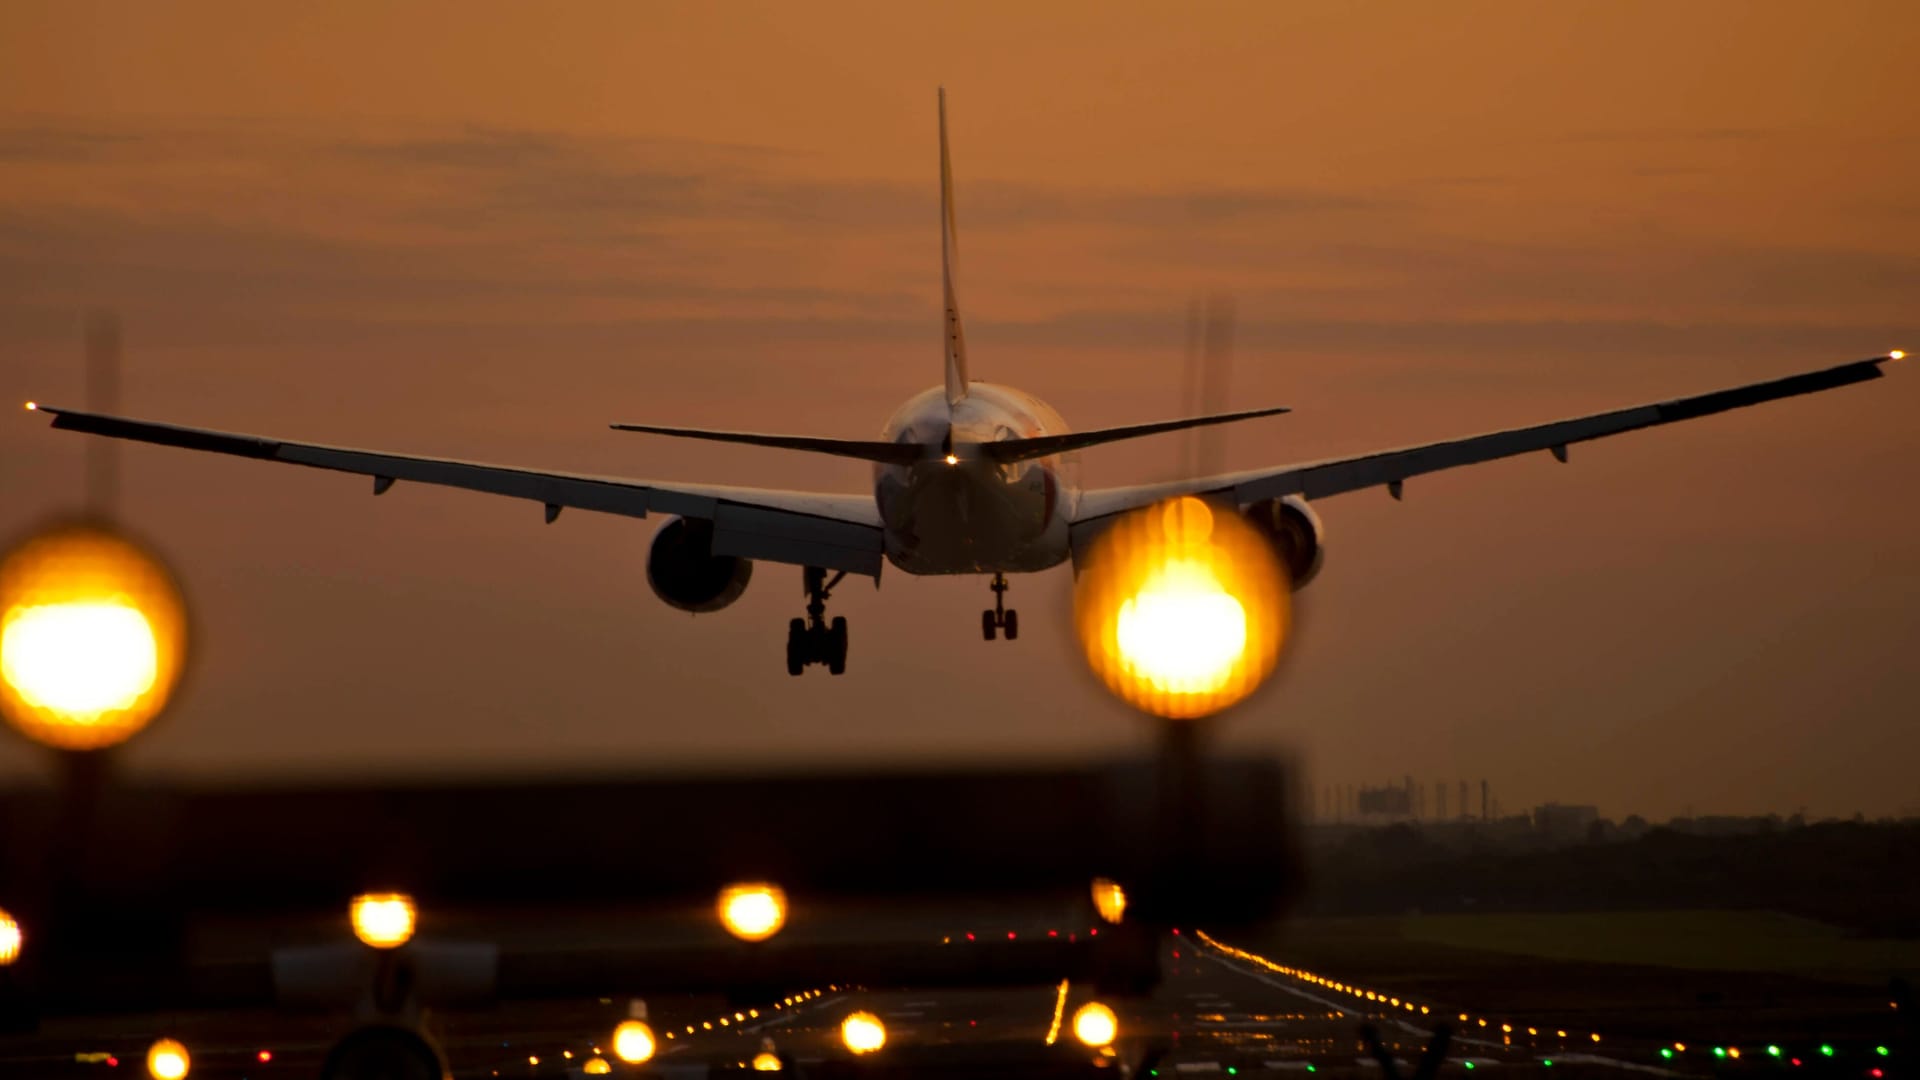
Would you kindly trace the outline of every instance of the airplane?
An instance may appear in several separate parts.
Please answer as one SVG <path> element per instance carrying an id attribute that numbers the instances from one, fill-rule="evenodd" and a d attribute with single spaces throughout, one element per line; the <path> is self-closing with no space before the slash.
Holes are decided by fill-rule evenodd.
<path id="1" fill-rule="evenodd" d="M 958 250 L 944 88 L 938 97 L 944 350 L 944 382 L 906 400 L 872 441 L 622 423 L 615 430 L 839 455 L 873 463 L 873 488 L 864 495 L 772 490 L 598 476 L 292 441 L 27 403 L 29 409 L 51 414 L 53 428 L 365 475 L 378 496 L 403 479 L 541 502 L 549 524 L 567 507 L 628 516 L 672 515 L 652 540 L 645 576 L 661 601 L 693 614 L 721 610 L 744 594 L 755 560 L 801 566 L 807 614 L 790 619 L 785 662 L 791 676 L 816 663 L 842 675 L 848 652 L 847 620 L 825 617 L 830 592 L 850 573 L 879 580 L 884 563 L 914 575 L 990 574 L 994 605 L 980 616 L 983 639 L 1018 638 L 1018 613 L 1005 605 L 1006 574 L 1042 572 L 1072 559 L 1077 570 L 1100 531 L 1119 515 L 1177 496 L 1195 496 L 1241 513 L 1270 540 L 1295 589 L 1306 586 L 1322 565 L 1325 532 L 1312 501 L 1381 485 L 1397 500 L 1410 477 L 1543 450 L 1564 463 L 1576 443 L 1880 378 L 1883 364 L 1904 357 L 1901 351 L 1697 395 L 1529 426 L 1343 458 L 1085 491 L 1078 486 L 1078 451 L 1123 440 L 1286 413 L 1276 407 L 1074 432 L 1048 404 L 1013 387 L 972 381 L 956 288 Z"/>

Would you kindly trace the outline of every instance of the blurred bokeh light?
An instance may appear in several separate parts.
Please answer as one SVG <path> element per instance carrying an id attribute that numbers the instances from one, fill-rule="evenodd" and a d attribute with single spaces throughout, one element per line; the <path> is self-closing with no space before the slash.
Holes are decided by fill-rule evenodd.
<path id="1" fill-rule="evenodd" d="M 1075 625 L 1089 665 L 1112 693 L 1144 712 L 1172 719 L 1195 719 L 1216 713 L 1247 697 L 1271 675 L 1286 637 L 1290 613 L 1290 590 L 1285 571 L 1266 538 L 1233 512 L 1184 496 L 1120 517 L 1095 541 L 1075 585 Z"/>
<path id="2" fill-rule="evenodd" d="M 186 1048 L 176 1040 L 163 1038 L 151 1045 L 147 1057 L 147 1065 L 150 1076 L 157 1080 L 181 1080 L 188 1075 L 190 1067 L 190 1057 Z"/>
<path id="3" fill-rule="evenodd" d="M 603 1058 L 597 1056 L 588 1059 L 583 1063 L 581 1071 L 585 1075 L 610 1075 L 612 1071 L 611 1065 Z"/>
<path id="4" fill-rule="evenodd" d="M 771 1051 L 761 1051 L 752 1059 L 751 1066 L 754 1071 L 784 1071 L 784 1066 L 779 1056 Z"/>
<path id="5" fill-rule="evenodd" d="M 655 1054 L 657 1043 L 652 1028 L 646 1023 L 635 1018 L 621 1023 L 615 1028 L 612 1039 L 612 1047 L 616 1057 L 628 1064 L 641 1064 L 651 1059 Z"/>
<path id="6" fill-rule="evenodd" d="M 166 704 L 178 680 L 188 643 L 184 600 L 171 574 L 152 553 L 110 528 L 96 523 L 76 523 L 48 528 L 28 538 L 0 560 L 0 711 L 13 726 L 43 745 L 65 750 L 95 750 L 121 743 L 148 725 Z"/>
<path id="7" fill-rule="evenodd" d="M 841 1034 L 844 1045 L 855 1054 L 865 1054 L 877 1051 L 886 1044 L 886 1030 L 880 1019 L 869 1011 L 858 1011 L 845 1018 L 841 1026 Z"/>
<path id="8" fill-rule="evenodd" d="M 412 897 L 401 893 L 370 893 L 356 896 L 349 907 L 355 935 L 368 946 L 385 949 L 395 948 L 406 943 L 413 936 L 416 918 L 416 907 Z"/>
<path id="9" fill-rule="evenodd" d="M 1072 1029 L 1076 1038 L 1083 1044 L 1092 1048 L 1099 1048 L 1111 1044 L 1117 1036 L 1117 1019 L 1110 1007 L 1098 1002 L 1089 1002 L 1078 1009 L 1073 1016 Z"/>
<path id="10" fill-rule="evenodd" d="M 23 933 L 18 923 L 9 912 L 0 908 L 0 966 L 7 966 L 16 961 L 20 954 L 23 942 Z"/>
<path id="11" fill-rule="evenodd" d="M 1125 892 L 1119 884 L 1107 878 L 1097 878 L 1092 882 L 1091 891 L 1094 904 L 1100 917 L 1108 923 L 1117 924 L 1122 920 L 1127 902 Z"/>
<path id="12" fill-rule="evenodd" d="M 717 904 L 720 919 L 731 934 L 745 941 L 759 941 L 771 937 L 783 927 L 787 912 L 787 902 L 784 892 L 777 886 L 763 882 L 732 884 L 721 891 Z"/>

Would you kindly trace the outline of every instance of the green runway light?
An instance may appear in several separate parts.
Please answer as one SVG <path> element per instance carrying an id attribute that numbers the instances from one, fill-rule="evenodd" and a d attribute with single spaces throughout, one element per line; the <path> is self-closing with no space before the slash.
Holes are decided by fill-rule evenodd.
<path id="1" fill-rule="evenodd" d="M 1226 1071 L 1228 1075 L 1237 1075 L 1237 1067 L 1229 1066 Z"/>
<path id="2" fill-rule="evenodd" d="M 1715 1057 L 1724 1059 L 1727 1055 L 1724 1047 L 1714 1047 L 1712 1051 Z"/>
<path id="3" fill-rule="evenodd" d="M 1468 1070 L 1472 1070 L 1476 1068 L 1475 1062 L 1469 1060 L 1469 1061 L 1464 1062 L 1464 1067 Z"/>
<path id="4" fill-rule="evenodd" d="M 1880 1045 L 1876 1047 L 1876 1053 L 1880 1056 L 1885 1057 L 1891 1055 L 1888 1047 L 1884 1045 Z"/>
<path id="5" fill-rule="evenodd" d="M 1552 1059 L 1543 1059 L 1542 1064 L 1546 1067 L 1553 1067 L 1554 1063 Z"/>
<path id="6" fill-rule="evenodd" d="M 1661 1056 L 1665 1059 L 1670 1060 L 1674 1057 L 1674 1053 L 1672 1049 L 1663 1047 L 1660 1051 Z"/>
<path id="7" fill-rule="evenodd" d="M 1317 1072 L 1317 1067 L 1310 1063 L 1306 1065 L 1306 1072 L 1313 1073 Z"/>
<path id="8" fill-rule="evenodd" d="M 1822 1055 L 1828 1057 L 1834 1056 L 1834 1048 L 1829 1044 L 1822 1044 L 1819 1048 Z"/>
<path id="9" fill-rule="evenodd" d="M 1781 1056 L 1781 1050 L 1779 1046 L 1771 1044 L 1766 1048 L 1769 1055 L 1777 1058 Z"/>

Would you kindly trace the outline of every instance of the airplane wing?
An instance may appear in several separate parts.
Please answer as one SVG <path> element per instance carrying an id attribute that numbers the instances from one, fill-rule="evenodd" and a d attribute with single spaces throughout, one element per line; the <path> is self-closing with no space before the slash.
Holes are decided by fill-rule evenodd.
<path id="1" fill-rule="evenodd" d="M 1826 390 L 1880 378 L 1882 364 L 1905 356 L 1896 352 L 1837 366 L 1693 396 L 1541 424 L 1344 458 L 1156 484 L 1092 490 L 1083 494 L 1072 528 L 1075 551 L 1084 547 L 1112 516 L 1177 495 L 1228 497 L 1239 507 L 1281 496 L 1296 495 L 1313 499 L 1384 484 L 1397 499 L 1404 481 L 1413 476 L 1538 451 L 1548 451 L 1564 463 L 1571 444 L 1695 418 L 1793 396 Z"/>
<path id="2" fill-rule="evenodd" d="M 461 488 L 542 503 L 549 523 L 566 507 L 643 518 L 653 511 L 714 522 L 714 553 L 851 572 L 879 579 L 883 555 L 882 529 L 871 497 L 659 482 L 551 471 L 307 443 L 30 404 L 27 408 L 53 416 L 53 428 L 372 476 L 374 495 L 384 494 L 398 480 Z"/>

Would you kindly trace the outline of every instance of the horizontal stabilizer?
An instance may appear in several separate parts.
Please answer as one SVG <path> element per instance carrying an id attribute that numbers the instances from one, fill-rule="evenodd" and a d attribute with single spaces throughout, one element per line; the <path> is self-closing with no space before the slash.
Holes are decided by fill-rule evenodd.
<path id="1" fill-rule="evenodd" d="M 1072 451 L 1092 446 L 1158 434 L 1281 414 L 1292 411 L 1284 406 L 1264 409 L 1204 416 L 1022 439 L 1003 440 L 985 444 L 980 448 L 984 457 L 1002 463 L 1008 463 Z"/>
<path id="2" fill-rule="evenodd" d="M 744 432 L 737 432 L 626 423 L 614 423 L 609 427 L 620 430 L 784 449 L 809 451 L 888 464 L 905 465 L 926 457 L 929 449 L 919 445 L 871 440 L 854 440 Z"/>

